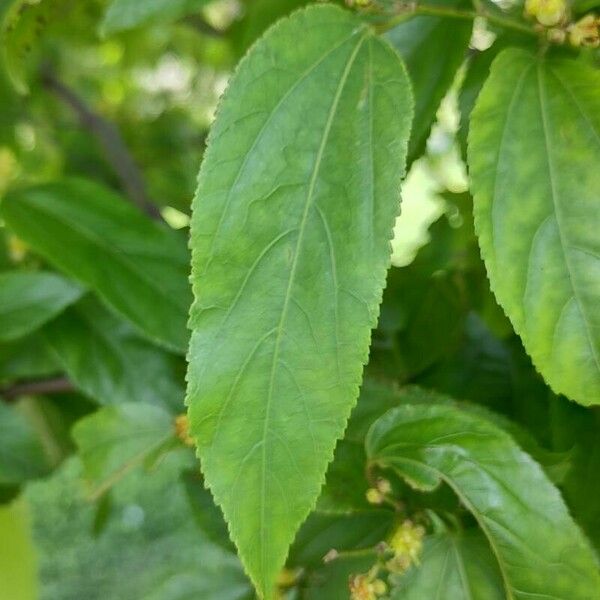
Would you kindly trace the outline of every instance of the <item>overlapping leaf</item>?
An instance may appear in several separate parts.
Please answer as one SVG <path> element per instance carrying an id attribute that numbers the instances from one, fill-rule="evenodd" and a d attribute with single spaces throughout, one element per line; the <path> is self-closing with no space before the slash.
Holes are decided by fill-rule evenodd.
<path id="1" fill-rule="evenodd" d="M 399 206 L 399 191 L 412 112 L 409 81 L 398 55 L 357 19 L 335 7 L 308 8 L 279 23 L 259 42 L 241 64 L 220 107 L 201 172 L 192 225 L 194 305 L 191 314 L 192 339 L 189 357 L 189 403 L 192 426 L 206 479 L 223 510 L 245 565 L 263 597 L 272 598 L 275 579 L 295 532 L 315 502 L 337 438 L 342 435 L 348 415 L 356 398 L 390 256 L 389 237 Z"/>
<path id="2" fill-rule="evenodd" d="M 166 445 L 173 438 L 175 433 L 170 414 L 160 407 L 139 403 L 132 403 L 106 407 L 78 422 L 73 429 L 73 437 L 77 444 L 87 480 L 90 484 L 92 496 L 99 497 L 133 469 L 140 466 L 150 457 Z"/>
<path id="3" fill-rule="evenodd" d="M 413 84 L 415 99 L 415 119 L 409 147 L 409 161 L 417 158 L 423 151 L 440 103 L 450 87 L 458 69 L 465 58 L 472 30 L 472 24 L 469 20 L 458 21 L 436 16 L 418 16 L 400 24 L 389 32 L 386 37 L 397 50 L 405 61 Z M 451 0 L 444 3 L 452 7 L 469 7 L 470 2 L 463 0 Z"/>
<path id="4" fill-rule="evenodd" d="M 58 268 L 63 270 L 95 290 L 108 304 L 138 327 L 140 331 L 153 340 L 183 352 L 187 344 L 186 318 L 191 298 L 187 278 L 189 260 L 183 237 L 176 232 L 151 221 L 115 194 L 98 185 L 83 180 L 69 179 L 62 182 L 26 188 L 9 193 L 1 202 L 0 211 L 10 228 L 33 248 Z"/>
<path id="5" fill-rule="evenodd" d="M 75 283 L 55 274 L 47 272 L 30 272 L 9 271 L 0 273 L 0 342 L 11 341 L 31 333 L 64 310 L 68 306 L 78 300 L 84 290 Z"/>
<path id="6" fill-rule="evenodd" d="M 398 586 L 391 595 L 392 600 L 421 600 L 438 597 L 456 600 L 505 600 L 501 575 L 491 550 L 484 536 L 474 530 L 461 533 L 443 532 L 426 538 L 419 566 L 413 566 L 408 573 L 399 578 Z"/>
<path id="7" fill-rule="evenodd" d="M 596 597 L 600 586 L 600 574 L 594 553 L 569 514 L 559 493 L 548 480 L 538 465 L 515 444 L 510 436 L 489 421 L 475 414 L 449 405 L 404 405 L 392 410 L 375 422 L 366 440 L 367 453 L 372 464 L 393 469 L 419 490 L 432 490 L 444 481 L 451 487 L 474 516 L 492 548 L 502 576 L 507 597 L 516 600 L 525 600 L 536 596 L 588 600 Z"/>
<path id="8" fill-rule="evenodd" d="M 600 207 L 600 171 L 592 166 L 600 163 L 600 73 L 580 62 L 562 59 L 540 59 L 524 51 L 511 49 L 498 55 L 472 115 L 469 139 L 469 166 L 474 196 L 475 225 L 492 288 L 537 367 L 554 390 L 586 405 L 600 403 Z"/>
<path id="9" fill-rule="evenodd" d="M 91 297 L 87 297 L 45 327 L 43 333 L 48 346 L 73 383 L 87 395 L 102 404 L 116 404 L 139 402 L 157 405 L 181 411 L 183 406 L 183 374 L 179 375 L 176 368 L 175 357 L 140 337 L 128 323 L 115 316 Z"/>

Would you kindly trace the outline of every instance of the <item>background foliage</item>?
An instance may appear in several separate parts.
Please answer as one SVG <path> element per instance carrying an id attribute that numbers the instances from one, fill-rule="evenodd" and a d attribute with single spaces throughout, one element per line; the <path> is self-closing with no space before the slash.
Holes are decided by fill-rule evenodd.
<path id="1" fill-rule="evenodd" d="M 259 576 L 251 524 L 258 511 L 250 486 L 242 498 L 229 496 L 222 457 L 237 465 L 248 455 L 242 434 L 249 414 L 229 415 L 230 437 L 203 456 L 206 476 L 229 521 L 229 527 L 204 484 L 185 417 L 187 321 L 190 304 L 188 230 L 198 171 L 219 98 L 240 59 L 270 26 L 309 0 L 41 0 L 4 0 L 0 12 L 0 600 L 251 598 L 256 594 L 242 563 L 267 596 L 273 581 L 281 598 L 344 598 L 362 590 L 374 597 L 427 599 L 441 589 L 447 598 L 526 598 L 539 593 L 566 600 L 600 598 L 597 553 L 600 549 L 600 425 L 599 404 L 598 218 L 600 113 L 599 52 L 590 29 L 573 28 L 598 8 L 595 0 L 573 0 L 568 17 L 544 28 L 520 3 L 456 0 L 421 3 L 415 15 L 393 2 L 356 3 L 345 13 L 321 6 L 298 27 L 297 15 L 267 36 L 242 64 L 220 112 L 199 184 L 216 202 L 236 160 L 253 167 L 247 186 L 272 202 L 289 201 L 294 192 L 264 178 L 283 156 L 292 166 L 286 176 L 300 178 L 308 151 L 303 145 L 283 153 L 274 134 L 256 163 L 252 141 L 261 114 L 295 70 L 286 66 L 354 31 L 358 19 L 375 24 L 380 37 L 365 28 L 370 53 L 380 53 L 379 71 L 367 71 L 361 42 L 353 46 L 356 80 L 394 81 L 393 102 L 375 94 L 376 161 L 388 189 L 399 186 L 405 145 L 408 169 L 379 318 L 375 317 L 394 205 L 378 228 L 377 274 L 357 271 L 366 238 L 346 235 L 354 201 L 340 214 L 338 193 L 322 217 L 333 224 L 331 239 L 314 234 L 314 245 L 349 248 L 339 279 L 373 299 L 340 315 L 345 366 L 356 380 L 370 325 L 375 325 L 362 389 L 320 490 L 321 478 L 352 404 L 351 394 L 322 400 L 322 420 L 336 420 L 317 442 L 314 458 L 280 448 L 271 466 L 286 474 L 298 459 L 310 482 L 297 478 L 293 523 L 286 516 L 279 543 Z M 346 123 L 365 125 L 351 110 L 352 93 L 334 95 L 335 64 L 328 64 L 288 110 L 286 125 L 308 130 L 322 122 L 334 132 L 321 157 L 333 189 L 364 168 L 346 142 Z M 194 280 L 196 299 L 204 308 L 228 295 L 267 242 L 287 232 L 286 223 L 249 223 L 243 210 L 228 231 L 213 280 L 201 234 L 219 227 L 218 216 L 196 210 L 193 248 L 209 284 Z M 195 312 L 191 321 L 204 340 L 192 347 L 191 387 L 224 382 L 230 347 L 207 342 L 213 317 Z M 224 341 L 243 331 L 250 349 L 260 337 L 252 315 L 265 318 L 281 283 L 265 276 Z M 314 359 L 313 370 L 330 360 L 328 341 L 300 359 Z M 251 102 L 244 76 L 261 68 L 266 73 Z M 293 382 L 278 391 L 289 411 L 298 405 Z M 328 315 L 321 315 L 316 332 L 298 325 L 298 332 L 326 339 Z M 341 120 L 326 125 L 330 97 L 340 102 Z M 212 433 L 211 422 L 193 427 L 202 447 Z M 191 409 L 198 423 L 215 408 L 205 401 Z M 569 40 L 583 32 L 592 38 L 575 49 Z M 276 78 L 269 72 L 276 58 L 284 66 Z M 566 237 L 556 241 L 560 220 L 567 224 Z M 308 317 L 319 313 L 324 287 Z M 327 13 L 332 26 L 318 28 Z M 466 179 L 467 154 L 472 186 Z"/>

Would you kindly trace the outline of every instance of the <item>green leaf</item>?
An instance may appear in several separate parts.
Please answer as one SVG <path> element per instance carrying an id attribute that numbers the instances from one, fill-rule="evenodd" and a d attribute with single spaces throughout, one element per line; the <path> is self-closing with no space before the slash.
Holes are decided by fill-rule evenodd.
<path id="1" fill-rule="evenodd" d="M 399 208 L 399 192 L 412 109 L 409 81 L 398 55 L 355 17 L 330 5 L 301 10 L 271 29 L 242 62 L 219 109 L 200 174 L 192 221 L 192 280 L 195 296 L 190 322 L 193 332 L 190 350 L 188 405 L 206 480 L 225 515 L 244 564 L 263 597 L 271 599 L 276 579 L 296 530 L 315 503 L 327 466 L 356 398 L 390 258 L 390 233 Z"/>
<path id="2" fill-rule="evenodd" d="M 153 22 L 164 22 L 168 20 L 174 20 L 191 13 L 196 12 L 203 6 L 207 4 L 212 0 L 113 0 L 107 10 L 100 29 L 104 35 L 108 35 L 141 26 Z"/>
<path id="3" fill-rule="evenodd" d="M 63 311 L 68 306 L 79 299 L 83 292 L 80 286 L 53 273 L 11 271 L 0 273 L 0 341 L 4 342 L 14 340 L 31 333 Z"/>
<path id="4" fill-rule="evenodd" d="M 195 524 L 179 477 L 182 469 L 192 467 L 190 452 L 168 454 L 149 475 L 138 471 L 117 484 L 112 492 L 112 512 L 100 536 L 94 536 L 95 506 L 81 496 L 82 466 L 77 458 L 69 459 L 52 478 L 28 486 L 26 490 L 39 566 L 40 600 L 192 600 L 246 600 L 250 598 L 250 586 L 235 556 L 224 552 L 210 544 Z"/>
<path id="5" fill-rule="evenodd" d="M 91 496 L 98 498 L 133 469 L 141 465 L 163 448 L 175 437 L 172 417 L 164 410 L 156 406 L 139 403 L 105 407 L 76 423 L 73 429 L 73 437 L 78 447 L 87 480 L 91 485 Z"/>
<path id="6" fill-rule="evenodd" d="M 451 487 L 475 518 L 491 546 L 501 571 L 507 597 L 517 600 L 524 600 L 537 596 L 588 600 L 596 596 L 600 585 L 600 575 L 593 551 L 570 516 L 559 493 L 548 480 L 538 465 L 514 443 L 510 436 L 489 421 L 475 414 L 447 405 L 403 405 L 392 410 L 375 422 L 366 440 L 367 453 L 372 464 L 392 469 L 421 489 L 433 489 L 443 481 Z"/>
<path id="7" fill-rule="evenodd" d="M 472 22 L 465 20 L 455 20 L 434 16 L 417 16 L 400 24 L 385 35 L 404 59 L 413 85 L 415 100 L 415 118 L 409 146 L 409 163 L 423 152 L 440 103 L 450 87 L 459 68 L 466 56 L 472 29 Z M 449 0 L 443 3 L 453 7 L 469 7 L 471 3 L 464 0 Z"/>
<path id="8" fill-rule="evenodd" d="M 379 543 L 385 540 L 392 527 L 395 516 L 392 511 L 379 509 L 345 512 L 334 512 L 316 511 L 311 514 L 301 528 L 290 550 L 288 561 L 288 566 L 309 567 L 317 567 L 322 564 L 324 558 L 331 549 L 340 552 L 346 552 L 373 548 Z"/>
<path id="9" fill-rule="evenodd" d="M 0 485 L 4 486 L 21 483 L 27 480 L 42 476 L 48 472 L 50 466 L 37 434 L 22 414 L 13 407 L 8 406 L 0 401 Z"/>
<path id="10" fill-rule="evenodd" d="M 62 182 L 26 188 L 7 194 L 0 207 L 1 214 L 17 235 L 54 265 L 95 290 L 109 305 L 139 328 L 146 336 L 175 350 L 184 351 L 187 343 L 186 319 L 191 298 L 187 279 L 189 258 L 183 237 L 176 232 L 151 221 L 113 192 L 85 180 L 68 179 Z"/>
<path id="11" fill-rule="evenodd" d="M 102 404 L 117 404 L 135 402 L 153 404 L 181 411 L 183 407 L 183 387 L 176 370 L 175 357 L 139 337 L 134 329 L 126 322 L 113 315 L 92 297 L 86 297 L 43 329 L 46 341 L 72 382 L 87 395 Z"/>
<path id="12" fill-rule="evenodd" d="M 377 555 L 373 552 L 362 552 L 357 555 L 344 556 L 323 565 L 318 569 L 310 571 L 307 575 L 307 582 L 301 597 L 304 600 L 349 600 L 349 579 L 353 575 L 367 572 L 377 561 Z"/>
<path id="13" fill-rule="evenodd" d="M 37 555 L 31 537 L 30 516 L 25 502 L 18 500 L 7 506 L 0 506 L 0 538 L 5 541 L 0 546 L 0 581 L 2 581 L 2 599 L 7 600 L 36 600 L 39 596 L 37 577 Z"/>
<path id="14" fill-rule="evenodd" d="M 425 538 L 420 567 L 413 567 L 399 579 L 398 586 L 391 595 L 391 600 L 422 600 L 436 597 L 457 600 L 505 600 L 501 575 L 490 548 L 483 535 L 474 531 L 468 531 L 463 533 L 442 533 Z"/>
<path id="15" fill-rule="evenodd" d="M 597 226 L 600 221 L 600 205 L 597 194 L 600 184 L 600 172 L 593 166 L 600 163 L 600 72 L 581 63 L 562 59 L 539 59 L 525 51 L 509 49 L 498 56 L 473 112 L 469 137 L 469 166 L 474 196 L 475 225 L 493 290 L 537 367 L 553 390 L 586 405 L 600 403 L 600 240 Z"/>
<path id="16" fill-rule="evenodd" d="M 61 369 L 54 356 L 46 344 L 43 336 L 39 331 L 31 335 L 13 342 L 0 345 L 0 382 L 22 379 L 35 378 L 41 378 L 59 373 Z"/>
<path id="17" fill-rule="evenodd" d="M 74 3 L 69 0 L 5 0 L 4 5 L 0 10 L 0 37 L 3 41 L 0 45 L 0 70 L 4 71 L 17 92 L 24 94 L 28 92 L 28 68 L 32 52 L 37 49 L 40 39 L 44 34 L 49 23 L 63 19 L 74 7 Z"/>

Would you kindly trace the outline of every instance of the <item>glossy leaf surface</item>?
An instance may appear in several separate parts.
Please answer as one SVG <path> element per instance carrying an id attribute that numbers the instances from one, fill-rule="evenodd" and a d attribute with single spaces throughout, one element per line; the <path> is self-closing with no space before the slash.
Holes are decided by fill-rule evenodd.
<path id="1" fill-rule="evenodd" d="M 537 596 L 588 600 L 596 596 L 600 585 L 600 575 L 594 552 L 571 517 L 557 489 L 551 484 L 537 464 L 517 446 L 510 436 L 486 419 L 453 406 L 432 404 L 428 405 L 406 405 L 392 410 L 375 422 L 366 440 L 367 453 L 371 462 L 383 468 L 393 469 L 419 489 L 432 490 L 443 481 L 449 485 L 476 519 L 494 553 L 502 576 L 507 597 L 516 600 L 527 600 Z"/>
<path id="2" fill-rule="evenodd" d="M 475 224 L 492 288 L 537 367 L 553 390 L 586 405 L 600 403 L 600 206 L 600 171 L 589 166 L 600 164 L 600 73 L 582 63 L 561 59 L 539 59 L 525 51 L 510 49 L 498 55 L 473 112 L 469 136 L 469 165 L 474 197 Z"/>
<path id="3" fill-rule="evenodd" d="M 82 180 L 71 179 L 56 183 L 27 188 L 9 193 L 2 201 L 0 213 L 14 232 L 50 262 L 95 290 L 108 304 L 139 328 L 146 336 L 175 350 L 184 351 L 187 343 L 186 318 L 191 299 L 187 278 L 189 260 L 184 238 L 177 233 L 151 221 L 117 195 L 101 186 Z"/>
<path id="4" fill-rule="evenodd" d="M 397 53 L 350 14 L 328 5 L 301 10 L 272 28 L 242 62 L 219 109 L 200 175 L 192 225 L 194 307 L 191 312 L 192 341 L 189 354 L 188 397 L 192 425 L 207 482 L 223 511 L 245 566 L 264 598 L 272 598 L 275 580 L 296 530 L 316 501 L 329 462 L 356 398 L 390 258 L 389 238 L 399 207 L 399 195 L 412 109 L 409 81 Z"/>

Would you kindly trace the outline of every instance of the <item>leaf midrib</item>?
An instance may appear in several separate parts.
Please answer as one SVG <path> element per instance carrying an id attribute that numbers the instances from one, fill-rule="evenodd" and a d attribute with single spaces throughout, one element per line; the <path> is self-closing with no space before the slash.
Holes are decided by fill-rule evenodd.
<path id="1" fill-rule="evenodd" d="M 596 365 L 597 372 L 600 373 L 600 358 L 590 333 L 591 326 L 585 309 L 580 297 L 579 289 L 576 285 L 564 235 L 562 222 L 563 218 L 558 196 L 554 174 L 548 123 L 548 113 L 543 83 L 543 63 L 539 63 L 537 69 L 537 74 L 538 92 L 542 122 L 545 152 L 547 159 L 548 174 L 550 184 L 552 201 L 554 209 L 561 248 L 571 288 L 582 318 L 584 322 L 586 335 L 590 349 Z"/>
<path id="2" fill-rule="evenodd" d="M 295 281 L 295 275 L 309 212 L 312 205 L 318 175 L 329 136 L 342 93 L 357 56 L 369 33 L 366 29 L 358 40 L 355 48 L 350 55 L 343 71 L 331 105 L 311 177 L 299 230 L 294 256 L 276 335 L 265 409 L 265 414 L 262 437 L 260 512 L 259 526 L 261 539 L 260 562 L 260 569 L 263 585 L 267 580 L 266 575 L 268 568 L 268 554 L 265 534 L 266 480 L 267 444 L 275 378 L 279 358 L 280 346 L 293 286 Z"/>

